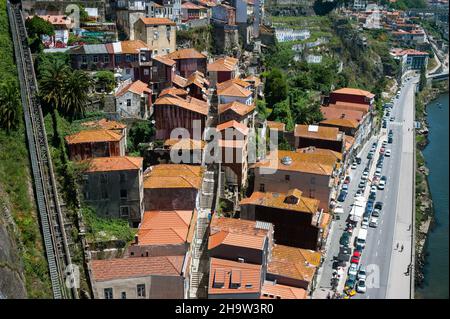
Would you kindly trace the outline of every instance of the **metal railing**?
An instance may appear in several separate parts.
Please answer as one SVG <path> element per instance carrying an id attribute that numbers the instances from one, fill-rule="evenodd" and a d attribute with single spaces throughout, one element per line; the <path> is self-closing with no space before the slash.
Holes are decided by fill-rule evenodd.
<path id="1" fill-rule="evenodd" d="M 21 98 L 24 115 L 27 139 L 34 182 L 36 200 L 49 269 L 49 273 L 52 286 L 53 295 L 55 299 L 72 298 L 78 298 L 78 292 L 74 286 L 69 290 L 65 288 L 65 275 L 67 266 L 72 264 L 67 240 L 62 208 L 59 197 L 46 135 L 44 121 L 38 95 L 38 90 L 31 52 L 28 45 L 28 39 L 23 17 L 19 6 L 8 3 L 8 13 L 21 89 Z"/>

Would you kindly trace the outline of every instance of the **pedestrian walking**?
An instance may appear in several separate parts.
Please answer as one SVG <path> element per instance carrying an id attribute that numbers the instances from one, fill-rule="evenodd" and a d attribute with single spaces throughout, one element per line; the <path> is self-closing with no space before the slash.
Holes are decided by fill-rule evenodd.
<path id="1" fill-rule="evenodd" d="M 404 248 L 403 244 L 402 244 L 400 252 L 401 251 L 402 252 Z"/>
<path id="2" fill-rule="evenodd" d="M 399 243 L 397 242 L 396 247 L 397 251 L 399 247 Z"/>

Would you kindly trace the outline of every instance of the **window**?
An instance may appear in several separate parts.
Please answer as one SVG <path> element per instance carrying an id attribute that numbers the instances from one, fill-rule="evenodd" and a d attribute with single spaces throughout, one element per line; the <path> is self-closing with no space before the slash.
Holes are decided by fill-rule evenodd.
<path id="1" fill-rule="evenodd" d="M 259 187 L 260 192 L 265 192 L 265 184 L 260 184 L 260 189 Z"/>
<path id="2" fill-rule="evenodd" d="M 126 56 L 126 62 L 131 62 L 131 57 L 128 53 Z"/>
<path id="3" fill-rule="evenodd" d="M 137 287 L 137 296 L 140 297 L 145 297 L 145 284 L 138 284 Z"/>
<path id="4" fill-rule="evenodd" d="M 126 67 L 126 71 L 125 69 L 127 75 L 130 75 L 131 73 L 131 69 L 127 68 Z"/>
<path id="5" fill-rule="evenodd" d="M 129 207 L 127 206 L 121 206 L 120 209 L 120 216 L 123 217 L 129 217 Z"/>
<path id="6" fill-rule="evenodd" d="M 87 63 L 87 57 L 88 56 L 84 55 L 82 57 L 82 63 Z"/>
<path id="7" fill-rule="evenodd" d="M 131 99 L 127 99 L 127 106 L 130 107 L 131 105 Z"/>
<path id="8" fill-rule="evenodd" d="M 120 191 L 120 195 L 121 199 L 126 199 L 127 197 L 127 190 L 125 189 L 121 189 Z"/>
<path id="9" fill-rule="evenodd" d="M 121 299 L 126 299 L 126 292 L 121 292 Z"/>
<path id="10" fill-rule="evenodd" d="M 104 57 L 104 61 L 105 63 L 109 63 L 110 62 L 109 57 L 110 56 L 106 55 Z"/>
<path id="11" fill-rule="evenodd" d="M 99 56 L 95 55 L 93 57 L 93 62 L 96 63 L 98 62 L 98 57 Z"/>
<path id="12" fill-rule="evenodd" d="M 290 175 L 285 175 L 285 179 L 286 181 L 290 181 Z"/>
<path id="13" fill-rule="evenodd" d="M 107 175 L 105 174 L 101 174 L 100 179 L 100 183 L 103 184 L 107 184 Z"/>
<path id="14" fill-rule="evenodd" d="M 104 291 L 104 298 L 107 299 L 113 299 L 113 289 L 111 288 L 105 288 Z"/>
<path id="15" fill-rule="evenodd" d="M 120 173 L 120 183 L 122 183 L 126 182 L 126 174 L 124 173 Z"/>
<path id="16" fill-rule="evenodd" d="M 144 69 L 143 72 L 144 70 L 144 75 L 147 75 L 145 76 L 149 75 L 150 71 L 149 73 L 149 69 Z"/>

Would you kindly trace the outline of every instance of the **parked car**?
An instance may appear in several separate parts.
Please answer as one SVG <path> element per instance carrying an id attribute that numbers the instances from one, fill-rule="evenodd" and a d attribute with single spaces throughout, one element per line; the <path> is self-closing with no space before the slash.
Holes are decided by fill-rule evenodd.
<path id="1" fill-rule="evenodd" d="M 384 154 L 385 150 L 385 148 L 383 147 L 381 147 L 379 152 L 380 154 Z"/>
<path id="2" fill-rule="evenodd" d="M 391 144 L 393 143 L 393 138 L 392 137 L 388 137 L 388 143 Z"/>
<path id="3" fill-rule="evenodd" d="M 349 268 L 348 273 L 350 275 L 356 276 L 358 273 L 358 265 L 353 263 L 352 263 Z"/>
<path id="4" fill-rule="evenodd" d="M 369 152 L 367 156 L 367 159 L 372 159 L 373 157 L 373 153 Z"/>
<path id="5" fill-rule="evenodd" d="M 348 187 L 349 187 L 347 183 L 344 183 L 342 186 L 342 190 L 347 191 L 348 191 Z"/>
<path id="6" fill-rule="evenodd" d="M 364 170 L 363 174 L 362 175 L 361 179 L 366 180 L 368 178 L 369 174 L 368 170 Z"/>
<path id="7" fill-rule="evenodd" d="M 380 180 L 378 184 L 378 189 L 380 190 L 384 190 L 386 182 L 384 181 L 386 180 Z"/>
<path id="8" fill-rule="evenodd" d="M 368 216 L 366 216 L 368 217 L 364 216 L 362 221 L 361 224 L 361 228 L 363 229 L 367 229 L 369 226 L 369 220 Z"/>
<path id="9" fill-rule="evenodd" d="M 382 128 L 387 128 L 387 122 L 384 120 L 382 123 Z"/>
<path id="10" fill-rule="evenodd" d="M 378 201 L 374 204 L 374 208 L 377 209 L 381 210 L 383 206 L 383 203 L 379 201 Z M 384 175 L 383 177 L 380 179 L 383 179 Z"/>
<path id="11" fill-rule="evenodd" d="M 376 167 L 377 168 L 382 168 L 383 166 L 383 161 L 378 161 Z"/>
<path id="12" fill-rule="evenodd" d="M 350 237 L 351 237 L 350 233 L 346 232 L 344 232 L 341 237 L 340 240 L 340 245 L 345 246 L 349 246 L 350 241 Z"/>
<path id="13" fill-rule="evenodd" d="M 347 195 L 347 191 L 343 190 L 342 189 L 337 200 L 340 202 L 344 202 Z"/>
<path id="14" fill-rule="evenodd" d="M 385 139 L 382 143 L 382 146 L 385 147 L 387 146 L 387 142 Z"/>
<path id="15" fill-rule="evenodd" d="M 344 180 L 344 184 L 349 184 L 351 180 L 350 176 L 346 176 Z"/>
<path id="16" fill-rule="evenodd" d="M 365 293 L 367 289 L 366 285 L 365 280 L 361 279 L 362 280 L 358 280 L 356 287 L 357 292 L 360 293 Z"/>
<path id="17" fill-rule="evenodd" d="M 387 151 L 386 149 L 385 155 L 386 157 L 390 157 L 391 155 L 391 151 L 389 148 Z"/>
<path id="18" fill-rule="evenodd" d="M 357 198 L 355 197 L 359 197 L 363 195 L 363 193 L 362 189 L 358 189 L 356 192 L 354 197 Z"/>
<path id="19" fill-rule="evenodd" d="M 369 227 L 376 228 L 378 227 L 378 218 L 374 217 L 373 216 L 370 220 L 369 225 Z"/>
<path id="20" fill-rule="evenodd" d="M 376 199 L 376 192 L 372 192 L 372 190 L 369 195 L 369 199 L 374 200 Z"/>
<path id="21" fill-rule="evenodd" d="M 374 186 L 371 186 L 371 192 L 375 192 L 376 194 L 377 188 L 374 184 Z"/>
<path id="22" fill-rule="evenodd" d="M 357 167 L 357 163 L 355 162 L 353 162 L 351 166 L 351 169 L 356 169 Z"/>
<path id="23" fill-rule="evenodd" d="M 357 165 L 361 164 L 362 159 L 360 159 L 362 158 L 357 156 L 355 159 L 357 164 L 359 164 Z"/>
<path id="24" fill-rule="evenodd" d="M 352 256 L 351 261 L 351 263 L 354 263 L 359 264 L 360 260 L 360 256 Z"/>
<path id="25" fill-rule="evenodd" d="M 346 282 L 345 283 L 345 288 L 349 289 L 353 289 L 355 287 L 356 279 L 356 275 L 349 275 L 347 278 Z"/>
<path id="26" fill-rule="evenodd" d="M 360 279 L 361 279 L 365 280 L 366 278 L 366 273 L 365 266 L 364 268 L 361 264 L 360 266 L 357 274 L 357 278 Z"/>
<path id="27" fill-rule="evenodd" d="M 380 217 L 380 215 L 381 211 L 377 208 L 374 208 L 372 212 L 372 216 L 375 217 Z"/>
<path id="28" fill-rule="evenodd" d="M 390 118 L 390 122 L 391 122 L 395 121 L 395 117 L 393 116 L 391 117 Z"/>
<path id="29" fill-rule="evenodd" d="M 358 186 L 361 190 L 362 189 L 365 188 L 366 184 L 365 180 L 361 180 Z"/>

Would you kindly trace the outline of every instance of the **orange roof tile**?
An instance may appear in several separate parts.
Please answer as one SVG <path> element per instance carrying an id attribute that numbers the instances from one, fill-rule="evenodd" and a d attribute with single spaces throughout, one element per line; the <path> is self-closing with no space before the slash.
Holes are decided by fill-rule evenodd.
<path id="1" fill-rule="evenodd" d="M 138 245 L 162 245 L 181 244 L 186 242 L 189 228 L 191 223 L 193 212 L 191 211 L 149 211 L 145 212 L 138 231 Z"/>
<path id="2" fill-rule="evenodd" d="M 260 78 L 253 75 L 249 76 L 243 79 L 244 81 L 248 82 L 253 83 L 255 87 L 258 87 L 261 83 L 261 82 Z"/>
<path id="3" fill-rule="evenodd" d="M 160 97 L 155 101 L 154 105 L 158 107 L 163 107 L 167 105 L 176 106 L 204 115 L 208 115 L 208 103 L 191 97 L 184 99 L 178 96 L 165 95 Z"/>
<path id="4" fill-rule="evenodd" d="M 116 156 L 111 157 L 100 157 L 94 158 L 87 160 L 81 161 L 89 165 L 86 172 L 101 172 L 116 171 L 133 170 L 137 170 L 142 169 L 143 161 L 143 157 Z"/>
<path id="5" fill-rule="evenodd" d="M 127 128 L 126 124 L 121 123 L 113 120 L 109 120 L 104 118 L 103 119 L 81 123 L 82 126 L 96 128 L 100 128 L 108 130 L 121 130 Z"/>
<path id="6" fill-rule="evenodd" d="M 278 276 L 311 282 L 317 268 L 320 264 L 321 254 L 312 250 L 298 248 L 275 244 L 272 250 L 272 259 L 268 264 L 267 273 L 273 274 Z"/>
<path id="7" fill-rule="evenodd" d="M 221 132 L 222 131 L 232 128 L 236 130 L 242 134 L 246 136 L 249 132 L 249 128 L 245 125 L 241 123 L 234 120 L 230 120 L 221 124 L 216 127 L 217 131 Z M 227 136 L 225 135 L 222 137 L 224 138 Z"/>
<path id="8" fill-rule="evenodd" d="M 141 95 L 145 93 L 151 94 L 152 91 L 150 89 L 147 84 L 139 80 L 137 80 L 127 85 L 115 94 L 116 97 L 119 97 L 123 95 L 127 92 L 131 92 L 136 94 Z"/>
<path id="9" fill-rule="evenodd" d="M 319 200 L 302 196 L 302 192 L 297 189 L 288 191 L 290 192 L 283 194 L 272 192 L 253 192 L 251 196 L 240 201 L 240 205 L 251 205 L 268 207 L 310 214 L 315 214 L 318 210 Z"/>
<path id="10" fill-rule="evenodd" d="M 305 289 L 294 287 L 279 284 L 275 284 L 272 282 L 265 282 L 261 290 L 261 299 L 307 299 L 307 293 Z"/>
<path id="11" fill-rule="evenodd" d="M 261 265 L 256 265 L 225 260 L 216 258 L 210 258 L 210 265 L 208 294 L 212 295 L 229 294 L 234 294 L 259 293 L 261 286 Z M 230 284 L 233 282 L 237 285 L 234 287 Z"/>
<path id="12" fill-rule="evenodd" d="M 355 140 L 354 137 L 350 136 L 345 136 L 345 148 L 347 152 L 350 149 L 354 143 Z"/>
<path id="13" fill-rule="evenodd" d="M 259 250 L 264 250 L 265 237 L 245 234 L 236 233 L 232 233 L 225 231 L 220 231 L 213 234 L 209 237 L 208 244 L 208 249 L 212 249 L 220 245 L 225 245 L 238 247 L 242 247 Z"/>
<path id="14" fill-rule="evenodd" d="M 191 2 L 183 2 L 181 6 L 184 9 L 191 9 L 202 10 L 206 10 L 206 8 L 202 6 L 197 5 Z"/>
<path id="15" fill-rule="evenodd" d="M 153 56 L 152 59 L 157 61 L 163 64 L 170 66 L 172 66 L 176 64 L 176 61 L 175 61 L 171 59 L 166 55 L 162 56 Z"/>
<path id="16" fill-rule="evenodd" d="M 342 139 L 338 128 L 329 127 L 314 125 L 306 125 L 296 124 L 294 131 L 294 136 L 304 138 L 309 138 L 327 140 L 337 141 Z"/>
<path id="17" fill-rule="evenodd" d="M 269 127 L 269 129 L 273 129 L 283 131 L 285 131 L 286 124 L 285 124 L 281 122 L 271 121 L 267 121 L 267 127 Z"/>
<path id="18" fill-rule="evenodd" d="M 210 234 L 214 234 L 222 231 L 230 233 L 244 234 L 248 235 L 265 237 L 268 233 L 268 230 L 257 226 L 258 225 L 256 221 L 245 220 L 241 219 L 222 217 L 218 217 L 217 215 L 213 215 L 210 225 Z M 271 225 L 268 222 L 267 225 Z"/>
<path id="19" fill-rule="evenodd" d="M 338 162 L 342 161 L 343 156 L 342 153 L 337 152 L 329 149 L 326 149 L 318 148 L 314 146 L 308 146 L 310 147 L 301 148 L 297 149 L 296 152 L 305 154 L 309 154 L 316 160 L 320 162 L 324 162 L 331 164 L 336 161 Z"/>
<path id="20" fill-rule="evenodd" d="M 363 114 L 364 114 L 368 113 L 369 109 L 369 105 L 365 104 L 358 103 L 354 103 L 338 101 L 337 100 L 336 104 L 330 104 L 329 107 L 332 107 L 336 109 L 350 110 L 363 112 Z"/>
<path id="21" fill-rule="evenodd" d="M 353 95 L 362 96 L 369 98 L 373 98 L 376 96 L 370 92 L 361 89 L 351 88 L 342 88 L 332 92 L 332 93 L 345 94 Z"/>
<path id="22" fill-rule="evenodd" d="M 209 82 L 204 76 L 204 74 L 198 71 L 196 71 L 192 73 L 187 79 L 185 86 L 190 86 L 188 85 L 194 84 L 199 87 L 203 89 L 205 86 L 209 86 Z"/>
<path id="23" fill-rule="evenodd" d="M 200 166 L 193 166 L 182 164 L 158 164 L 160 165 L 151 166 L 144 174 L 144 188 L 161 188 L 165 189 L 176 188 L 193 188 L 200 189 L 202 181 L 202 177 L 204 169 Z"/>
<path id="24" fill-rule="evenodd" d="M 211 72 L 226 71 L 232 72 L 237 66 L 239 60 L 235 58 L 229 57 L 225 57 L 217 59 L 213 62 L 208 64 L 207 67 L 207 71 Z"/>
<path id="25" fill-rule="evenodd" d="M 175 74 L 172 80 L 172 82 L 180 87 L 186 87 L 187 83 L 187 79 L 184 78 L 179 75 Z"/>
<path id="26" fill-rule="evenodd" d="M 168 55 L 169 58 L 174 60 L 185 59 L 206 59 L 207 57 L 193 48 L 187 48 L 185 49 L 180 49 L 173 52 L 169 54 Z"/>
<path id="27" fill-rule="evenodd" d="M 357 120 L 347 119 L 338 118 L 336 119 L 329 119 L 321 121 L 320 124 L 326 124 L 335 126 L 339 127 L 358 128 L 359 124 Z"/>
<path id="28" fill-rule="evenodd" d="M 143 49 L 151 50 L 151 48 L 144 42 L 140 40 L 130 40 L 126 41 L 122 41 L 120 42 L 121 46 L 121 53 L 130 54 L 135 54 L 139 53 L 140 50 Z"/>
<path id="29" fill-rule="evenodd" d="M 248 97 L 252 95 L 251 91 L 246 89 L 239 85 L 234 83 L 231 84 L 220 89 L 219 87 L 217 90 L 217 94 L 220 96 L 224 96 L 243 97 Z"/>
<path id="30" fill-rule="evenodd" d="M 245 89 L 250 87 L 251 85 L 251 83 L 245 81 L 238 78 L 234 78 L 220 83 L 217 83 L 217 90 L 223 90 L 234 84 L 238 85 Z"/>
<path id="31" fill-rule="evenodd" d="M 177 24 L 174 22 L 166 18 L 147 18 L 141 17 L 140 20 L 142 20 L 145 25 L 169 25 L 174 26 Z"/>
<path id="32" fill-rule="evenodd" d="M 229 140 L 219 139 L 218 142 L 218 146 L 222 148 L 230 148 L 243 149 L 245 146 L 245 140 Z"/>
<path id="33" fill-rule="evenodd" d="M 122 140 L 123 136 L 119 134 L 109 130 L 100 129 L 98 130 L 85 130 L 65 137 L 66 142 L 70 145 L 71 144 L 89 143 L 106 142 L 116 142 Z"/>
<path id="34" fill-rule="evenodd" d="M 203 149 L 205 146 L 205 141 L 189 139 L 190 138 L 183 138 L 181 139 L 168 139 L 164 142 L 164 146 L 171 148 L 175 147 L 175 149 L 187 149 L 191 150 L 196 149 Z"/>
<path id="35" fill-rule="evenodd" d="M 355 120 L 359 122 L 361 121 L 364 116 L 364 114 L 362 111 L 354 110 L 343 109 L 334 107 L 334 104 L 330 104 L 329 106 L 323 106 L 321 107 L 321 111 L 323 115 L 326 120 L 335 119 L 344 119 Z"/>
<path id="36" fill-rule="evenodd" d="M 254 111 L 255 107 L 254 103 L 250 105 L 244 104 L 238 101 L 234 101 L 229 103 L 223 104 L 219 104 L 219 114 L 222 114 L 227 111 L 230 110 L 237 114 L 241 116 L 243 116 L 250 113 L 250 112 Z"/>
<path id="37" fill-rule="evenodd" d="M 94 260 L 91 261 L 92 277 L 94 281 L 105 281 L 141 277 L 154 275 L 175 276 L 180 276 L 183 264 L 184 256 L 162 256 L 158 257 L 121 258 L 114 259 Z"/>
<path id="38" fill-rule="evenodd" d="M 186 95 L 189 93 L 185 90 L 180 88 L 171 87 L 165 89 L 160 92 L 159 97 L 161 97 L 167 94 L 175 96 L 179 96 Z"/>
<path id="39" fill-rule="evenodd" d="M 334 156 L 321 154 L 312 154 L 278 150 L 279 151 L 272 152 L 267 155 L 266 159 L 253 165 L 253 167 L 262 169 L 261 173 L 264 173 L 264 169 L 288 171 L 295 171 L 313 174 L 324 175 L 331 175 L 336 164 L 336 159 Z M 293 162 L 291 163 L 284 162 L 283 158 L 290 158 Z"/>

